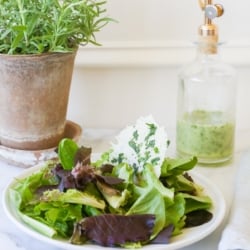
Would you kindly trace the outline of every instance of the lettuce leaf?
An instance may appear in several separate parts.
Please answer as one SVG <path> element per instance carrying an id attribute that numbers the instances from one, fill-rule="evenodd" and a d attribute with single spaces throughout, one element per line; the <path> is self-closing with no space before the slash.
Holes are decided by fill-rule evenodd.
<path id="1" fill-rule="evenodd" d="M 148 242 L 150 239 L 155 220 L 155 216 L 152 214 L 145 214 L 125 216 L 123 215 L 106 214 L 104 215 L 94 216 L 86 218 L 82 220 L 76 224 L 75 229 L 70 241 L 74 244 L 81 244 L 88 240 L 89 240 L 103 246 L 109 246 L 109 247 L 125 245 L 131 242 L 135 243 L 139 246 Z"/>
<path id="2" fill-rule="evenodd" d="M 138 248 L 150 240 L 154 240 L 161 232 L 167 231 L 169 236 L 179 234 L 185 226 L 185 220 L 192 212 L 192 224 L 196 211 L 206 210 L 212 208 L 212 200 L 203 193 L 202 187 L 196 184 L 187 172 L 196 166 L 197 160 L 196 156 L 189 159 L 180 159 L 164 158 L 160 170 L 160 175 L 152 161 L 145 161 L 140 167 L 140 172 L 136 166 L 128 164 L 126 157 L 117 151 L 117 164 L 113 165 L 110 155 L 112 151 L 105 152 L 95 164 L 90 162 L 91 149 L 77 146 L 77 144 L 69 139 L 64 139 L 59 146 L 59 160 L 48 163 L 39 171 L 18 182 L 11 192 L 13 201 L 17 209 L 16 213 L 27 223 L 40 232 L 51 237 L 58 235 L 68 238 L 74 233 L 71 241 L 77 243 L 93 239 L 86 235 L 82 235 L 81 228 L 87 227 L 93 234 L 101 229 L 104 238 L 93 240 L 103 245 L 118 245 L 129 248 Z M 123 216 L 129 220 L 135 216 L 142 216 L 147 222 L 148 216 L 154 215 L 154 222 L 151 226 L 146 240 L 135 239 L 131 233 L 138 226 L 134 225 L 130 228 L 123 228 L 129 236 L 119 238 L 121 234 L 121 227 L 128 223 L 114 225 Z M 146 134 L 150 146 L 155 146 L 152 141 L 155 129 L 151 124 L 146 124 Z M 115 229 L 115 235 L 108 235 L 103 228 L 88 227 L 93 224 L 98 227 L 102 225 Z M 65 176 L 70 178 L 71 183 L 60 191 L 60 186 Z M 128 144 L 134 151 L 138 145 Z M 138 139 L 136 134 L 133 134 L 136 144 Z M 106 237 L 113 237 L 110 243 Z M 140 151 L 140 157 L 143 157 L 143 151 Z M 74 224 L 79 225 L 74 228 Z M 53 187 L 52 191 L 49 186 Z"/>
<path id="3" fill-rule="evenodd" d="M 10 189 L 9 194 L 10 199 L 12 206 L 14 210 L 12 211 L 16 214 L 14 215 L 19 218 L 28 225 L 32 228 L 40 233 L 49 237 L 53 237 L 57 234 L 56 230 L 52 227 L 50 227 L 36 219 L 34 219 L 31 217 L 20 211 L 20 209 L 19 209 L 22 202 L 22 198 L 19 192 L 13 189 Z"/>
<path id="4" fill-rule="evenodd" d="M 165 226 L 173 225 L 173 230 L 172 235 L 175 235 L 179 234 L 185 225 L 185 211 L 186 204 L 185 200 L 181 194 L 176 194 L 174 198 L 174 203 L 166 209 Z"/>
<path id="5" fill-rule="evenodd" d="M 211 208 L 212 206 L 212 201 L 210 197 L 205 195 L 192 195 L 185 193 L 180 194 L 182 195 L 186 202 L 185 211 L 185 213 L 189 213 L 196 210 L 202 210 L 202 209 L 206 210 Z"/>
<path id="6" fill-rule="evenodd" d="M 97 185 L 99 190 L 102 194 L 105 199 L 112 208 L 117 209 L 126 204 L 128 200 L 131 195 L 129 191 L 126 189 L 120 192 L 120 191 L 111 187 L 106 184 L 101 182 L 97 182 Z"/>
<path id="7" fill-rule="evenodd" d="M 32 200 L 37 200 L 38 198 L 38 194 L 37 196 L 36 190 L 41 186 L 55 185 L 58 184 L 58 181 L 51 171 L 51 170 L 54 166 L 57 163 L 54 161 L 49 161 L 40 170 L 27 177 L 23 179 L 16 179 L 17 183 L 16 184 L 12 189 L 19 193 L 20 198 L 20 202 L 18 208 L 21 210 L 28 203 Z"/>
<path id="8" fill-rule="evenodd" d="M 151 165 L 147 165 L 147 171 L 143 171 L 142 182 L 142 186 L 134 185 L 134 192 L 137 198 L 128 211 L 125 215 L 140 214 L 155 214 L 156 218 L 155 225 L 151 238 L 154 238 L 163 228 L 167 226 L 166 218 L 167 216 L 166 212 L 167 208 L 174 204 L 174 190 L 169 189 L 164 187 L 156 175 Z"/>
<path id="9" fill-rule="evenodd" d="M 62 165 L 65 170 L 70 170 L 74 167 L 75 163 L 75 156 L 78 149 L 79 148 L 75 141 L 72 140 L 67 138 L 65 138 L 61 140 L 58 147 L 58 154 L 60 161 Z"/>
<path id="10" fill-rule="evenodd" d="M 82 219 L 82 206 L 83 205 L 58 202 L 39 202 L 38 204 L 33 207 L 33 209 L 29 209 L 29 211 L 24 210 L 27 215 L 45 224 L 54 229 L 57 233 L 59 235 L 63 237 L 69 237 L 72 235 L 75 222 L 81 219 Z"/>
<path id="11" fill-rule="evenodd" d="M 59 202 L 67 204 L 68 203 L 78 204 L 91 206 L 97 208 L 104 210 L 103 209 L 105 208 L 105 204 L 104 200 L 100 200 L 96 198 L 96 197 L 85 192 L 80 191 L 75 189 L 69 189 L 65 192 L 61 192 L 57 189 L 56 189 L 49 191 L 45 191 L 39 201 L 43 201 L 48 203 L 51 202 Z"/>
<path id="12" fill-rule="evenodd" d="M 187 158 L 178 158 L 174 159 L 168 157 L 164 159 L 161 169 L 161 177 L 174 176 L 179 175 L 194 168 L 196 166 L 197 162 L 197 157 Z"/>

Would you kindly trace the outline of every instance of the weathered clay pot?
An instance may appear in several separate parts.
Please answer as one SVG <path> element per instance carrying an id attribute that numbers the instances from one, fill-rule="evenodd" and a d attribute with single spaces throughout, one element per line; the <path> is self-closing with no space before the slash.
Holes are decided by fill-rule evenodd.
<path id="1" fill-rule="evenodd" d="M 19 149 L 30 150 L 44 149 L 56 146 L 63 137 L 65 132 L 66 117 L 70 87 L 75 57 L 75 53 L 50 53 L 38 55 L 0 55 L 0 144 L 7 147 Z"/>

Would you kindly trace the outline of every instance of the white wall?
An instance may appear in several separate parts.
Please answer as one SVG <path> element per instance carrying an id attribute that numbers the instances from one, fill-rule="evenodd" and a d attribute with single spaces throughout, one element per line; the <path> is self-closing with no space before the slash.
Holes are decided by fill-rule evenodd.
<path id="1" fill-rule="evenodd" d="M 197 0 L 108 0 L 107 8 L 110 15 L 120 22 L 110 24 L 101 31 L 97 36 L 98 41 L 102 43 L 102 47 L 94 47 L 90 45 L 80 49 L 77 56 L 69 103 L 68 118 L 78 123 L 83 127 L 116 128 L 121 128 L 129 123 L 133 123 L 136 118 L 142 115 L 151 114 L 162 124 L 168 127 L 175 127 L 175 118 L 177 83 L 177 74 L 181 65 L 189 63 L 195 57 L 195 48 L 193 44 L 195 40 L 198 27 L 203 21 L 203 14 L 200 9 Z M 250 112 L 248 112 L 250 105 L 249 95 L 250 91 L 250 33 L 249 20 L 250 0 L 219 0 L 215 2 L 224 4 L 225 14 L 216 20 L 220 31 L 220 40 L 226 43 L 221 48 L 221 53 L 223 60 L 234 65 L 238 70 L 239 74 L 238 87 L 237 119 L 238 130 L 250 128 Z"/>

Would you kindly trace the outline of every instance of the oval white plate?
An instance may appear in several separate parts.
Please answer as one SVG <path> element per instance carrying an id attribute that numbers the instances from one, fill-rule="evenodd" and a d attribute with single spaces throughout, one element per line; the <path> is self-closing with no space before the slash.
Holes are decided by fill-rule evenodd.
<path id="1" fill-rule="evenodd" d="M 207 236 L 213 232 L 221 223 L 225 215 L 226 208 L 225 203 L 224 197 L 214 184 L 204 177 L 192 170 L 191 175 L 195 182 L 203 186 L 205 193 L 211 197 L 214 205 L 212 211 L 213 215 L 213 219 L 207 223 L 200 226 L 186 229 L 184 229 L 182 234 L 171 238 L 170 244 L 150 244 L 142 247 L 142 249 L 159 250 L 172 250 L 187 246 L 199 241 Z M 13 206 L 10 202 L 9 197 L 9 189 L 15 184 L 17 179 L 22 179 L 37 171 L 41 167 L 37 166 L 26 170 L 20 175 L 18 176 L 5 188 L 3 198 L 3 206 L 5 211 L 7 215 L 12 221 L 20 230 L 33 237 L 39 240 L 47 243 L 64 249 L 81 250 L 92 250 L 97 249 L 110 250 L 114 250 L 115 248 L 104 247 L 91 244 L 80 245 L 73 245 L 68 242 L 67 241 L 49 238 L 41 234 L 30 227 L 23 222 L 17 215 Z"/>

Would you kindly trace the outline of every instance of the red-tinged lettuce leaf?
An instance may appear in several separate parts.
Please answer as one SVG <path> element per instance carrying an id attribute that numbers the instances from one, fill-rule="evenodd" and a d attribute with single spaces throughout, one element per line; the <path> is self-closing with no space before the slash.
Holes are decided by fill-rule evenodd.
<path id="1" fill-rule="evenodd" d="M 52 171 L 57 178 L 58 180 L 58 189 L 62 192 L 63 192 L 69 189 L 73 189 L 76 188 L 75 180 L 73 176 L 72 175 L 70 170 L 65 170 L 62 166 L 61 164 L 57 164 Z"/>
<path id="2" fill-rule="evenodd" d="M 100 169 L 102 173 L 103 174 L 108 173 L 112 173 L 112 171 L 114 167 L 114 165 L 110 164 L 104 164 L 102 165 L 101 165 Z"/>
<path id="3" fill-rule="evenodd" d="M 185 225 L 185 227 L 193 227 L 201 225 L 208 222 L 213 218 L 213 214 L 210 212 L 206 210 L 196 210 L 186 214 Z"/>
<path id="4" fill-rule="evenodd" d="M 83 146 L 79 148 L 76 142 L 71 139 L 67 138 L 65 138 L 60 141 L 58 148 L 58 154 L 62 167 L 66 170 L 70 170 L 79 162 L 83 165 L 88 165 L 90 164 L 91 156 L 92 149 Z"/>
<path id="5" fill-rule="evenodd" d="M 79 162 L 83 165 L 90 165 L 91 161 L 91 157 L 92 149 L 90 148 L 86 148 L 88 147 L 81 146 L 77 151 L 74 157 L 74 161 L 75 165 Z"/>
<path id="6" fill-rule="evenodd" d="M 72 169 L 71 173 L 74 178 L 76 184 L 76 188 L 79 189 L 84 189 L 84 188 L 88 183 L 95 182 L 96 177 L 95 176 L 95 171 L 93 167 L 89 165 L 83 165 L 82 163 L 78 162 L 74 168 Z"/>
<path id="7" fill-rule="evenodd" d="M 57 164 L 53 171 L 55 175 L 58 179 L 59 185 L 58 183 L 58 188 L 61 192 L 65 192 L 69 189 L 85 190 L 90 183 L 94 185 L 96 190 L 98 190 L 101 185 L 97 185 L 98 183 L 102 184 L 101 186 L 105 186 L 109 190 L 111 190 L 115 192 L 115 196 L 118 192 L 120 194 L 119 190 L 113 187 L 113 186 L 121 184 L 125 181 L 124 180 L 120 178 L 112 176 L 107 176 L 98 174 L 96 170 L 93 166 L 89 165 L 83 165 L 83 163 L 82 162 L 78 162 L 75 167 L 71 170 L 64 170 L 61 164 Z M 48 189 L 52 189 L 49 186 Z"/>
<path id="8" fill-rule="evenodd" d="M 174 225 L 169 225 L 169 226 L 165 228 L 157 235 L 155 239 L 151 241 L 151 243 L 156 244 L 168 244 L 169 242 L 169 240 L 172 234 L 174 229 Z"/>
<path id="9" fill-rule="evenodd" d="M 117 185 L 123 183 L 124 181 L 123 179 L 112 176 L 97 175 L 96 173 L 96 179 L 101 182 L 104 183 L 106 183 L 108 185 Z"/>
<path id="10" fill-rule="evenodd" d="M 70 240 L 72 244 L 82 244 L 86 241 L 91 241 L 99 245 L 112 247 L 115 246 L 123 245 L 127 243 L 139 243 L 143 244 L 149 241 L 152 233 L 155 221 L 155 216 L 151 214 L 142 214 L 125 216 L 125 215 L 104 214 L 103 215 L 88 217 L 82 220 L 75 225 L 74 232 Z"/>

